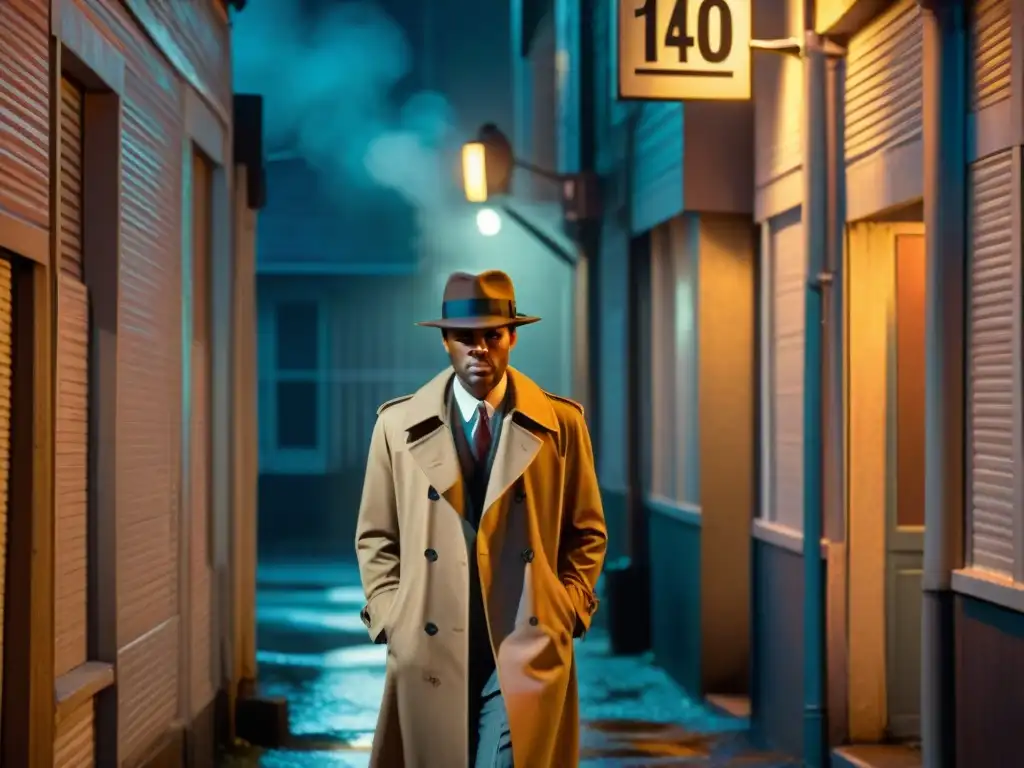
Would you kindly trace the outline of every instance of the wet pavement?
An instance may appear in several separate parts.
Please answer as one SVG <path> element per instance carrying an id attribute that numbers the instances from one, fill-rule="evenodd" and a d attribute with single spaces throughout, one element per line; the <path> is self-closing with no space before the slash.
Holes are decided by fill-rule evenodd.
<path id="1" fill-rule="evenodd" d="M 363 768 L 368 765 L 369 749 L 384 681 L 385 647 L 371 645 L 357 614 L 364 601 L 354 567 L 326 566 L 265 565 L 260 568 L 257 616 L 260 689 L 264 695 L 288 697 L 294 748 L 229 761 L 227 765 L 273 768 Z M 582 768 L 610 767 L 647 768 L 675 766 L 793 768 L 797 765 L 746 747 L 746 720 L 718 713 L 687 697 L 648 657 L 612 657 L 605 637 L 598 629 L 577 643 L 582 716 Z"/>

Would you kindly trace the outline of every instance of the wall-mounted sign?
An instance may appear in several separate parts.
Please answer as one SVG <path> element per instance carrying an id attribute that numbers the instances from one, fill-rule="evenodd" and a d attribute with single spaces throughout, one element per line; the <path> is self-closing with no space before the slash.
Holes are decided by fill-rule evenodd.
<path id="1" fill-rule="evenodd" d="M 690 100 L 746 100 L 751 98 L 751 0 L 619 0 L 618 37 L 619 95 L 620 99 L 685 101 Z"/>

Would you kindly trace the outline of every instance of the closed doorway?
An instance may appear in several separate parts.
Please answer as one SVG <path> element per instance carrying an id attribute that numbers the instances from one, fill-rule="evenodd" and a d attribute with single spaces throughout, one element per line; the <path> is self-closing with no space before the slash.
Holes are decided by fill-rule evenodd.
<path id="1" fill-rule="evenodd" d="M 913 222 L 889 223 L 868 222 L 851 226 L 849 237 L 848 400 L 849 442 L 848 525 L 849 555 L 849 728 L 852 742 L 906 741 L 919 737 L 921 614 L 921 585 L 924 525 L 925 335 L 925 242 L 923 225 Z"/>

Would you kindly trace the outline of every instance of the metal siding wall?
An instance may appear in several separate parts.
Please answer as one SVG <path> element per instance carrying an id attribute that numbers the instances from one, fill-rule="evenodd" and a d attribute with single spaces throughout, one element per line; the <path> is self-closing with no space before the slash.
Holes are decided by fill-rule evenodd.
<path id="1" fill-rule="evenodd" d="M 785 221 L 772 221 L 770 250 L 772 291 L 772 378 L 771 382 L 772 424 L 772 520 L 795 530 L 802 530 L 803 474 L 803 386 L 805 327 L 805 309 L 804 298 L 807 262 L 803 244 L 803 226 L 801 220 L 787 216 Z"/>
<path id="2" fill-rule="evenodd" d="M 602 487 L 620 491 L 626 489 L 627 479 L 626 433 L 627 373 L 623 364 L 627 351 L 628 271 L 630 267 L 630 239 L 622 220 L 624 216 L 620 208 L 606 213 L 602 220 L 601 253 L 597 263 L 599 271 L 598 287 L 601 293 L 600 339 L 602 347 L 600 358 L 600 417 L 598 421 L 600 432 L 594 439 L 598 463 L 598 478 Z"/>
<path id="3" fill-rule="evenodd" d="M 178 713 L 178 657 L 177 538 L 179 505 L 181 314 L 181 208 L 182 96 L 176 75 L 121 3 L 114 0 L 88 0 L 88 11 L 126 56 L 122 132 L 121 265 L 120 280 L 118 429 L 119 465 L 117 469 L 118 679 L 119 753 L 128 760 L 162 736 Z"/>
<path id="4" fill-rule="evenodd" d="M 61 94 L 61 157 L 60 281 L 58 295 L 57 392 L 55 478 L 56 488 L 55 553 L 56 572 L 55 577 L 55 675 L 63 675 L 87 660 L 87 644 L 89 421 L 89 295 L 83 280 L 83 258 L 81 236 L 82 178 L 82 92 L 76 85 L 64 79 Z"/>
<path id="5" fill-rule="evenodd" d="M 1015 508 L 1020 502 L 1015 493 L 1016 458 L 1020 450 L 1015 437 L 1014 416 L 1017 399 L 1022 396 L 1014 372 L 1014 359 L 1020 355 L 1021 340 L 1015 329 L 1015 314 L 1021 298 L 1014 290 L 1015 260 L 1012 245 L 1012 158 L 1009 150 L 974 163 L 970 170 L 970 278 L 968 384 L 969 463 L 970 555 L 974 566 L 1008 575 L 1013 575 Z"/>
<path id="6" fill-rule="evenodd" d="M 61 87 L 61 235 L 60 242 L 62 271 L 80 281 L 84 280 L 82 248 L 82 163 L 83 141 L 82 129 L 83 109 L 83 92 L 77 84 L 64 78 Z"/>
<path id="7" fill-rule="evenodd" d="M 555 57 L 557 132 L 557 171 L 561 173 L 571 173 L 579 170 L 580 162 L 580 33 L 580 0 L 555 0 L 556 26 L 556 50 Z"/>
<path id="8" fill-rule="evenodd" d="M 23 220 L 47 229 L 50 221 L 49 196 L 49 68 L 50 46 L 49 0 L 10 0 L 0 3 L 0 86 L 4 94 L 4 108 L 0 128 L 2 132 L 4 149 L 0 154 L 0 207 Z"/>
<path id="9" fill-rule="evenodd" d="M 634 138 L 632 193 L 632 233 L 637 234 L 648 230 L 680 213 L 683 208 L 683 105 L 671 103 L 649 103 L 643 105 Z"/>
<path id="10" fill-rule="evenodd" d="M 64 720 L 59 723 L 54 748 L 54 768 L 91 768 L 95 765 L 94 746 L 94 729 L 95 709 L 94 700 L 90 698 L 81 704 Z"/>
<path id="11" fill-rule="evenodd" d="M 225 13 L 217 8 L 218 0 L 202 0 L 198 2 L 182 2 L 178 0 L 126 0 L 127 4 L 139 18 L 165 32 L 159 43 L 172 60 L 183 72 L 185 79 L 226 113 L 230 113 L 232 97 L 230 31 L 224 18 Z"/>
<path id="12" fill-rule="evenodd" d="M 3 683 L 3 640 L 4 632 L 6 581 L 7 530 L 11 435 L 13 350 L 13 285 L 11 263 L 0 256 L 0 691 Z"/>
<path id="13" fill-rule="evenodd" d="M 887 148 L 902 144 L 921 137 L 922 124 L 922 35 L 921 12 L 916 0 L 900 0 L 851 39 L 847 53 L 845 99 L 845 160 L 849 164 Z"/>
<path id="14" fill-rule="evenodd" d="M 1011 0 L 977 0 L 972 5 L 970 18 L 971 40 L 971 70 L 970 87 L 971 109 L 977 111 L 1009 98 L 1011 94 Z"/>
<path id="15" fill-rule="evenodd" d="M 559 114 L 557 76 L 555 64 L 556 42 L 553 14 L 548 12 L 542 20 L 539 26 L 529 54 L 529 75 L 531 102 L 531 119 L 529 149 L 527 158 L 541 168 L 555 168 L 558 161 L 559 148 L 556 137 L 556 120 Z M 518 185 L 520 180 L 524 181 L 522 190 L 530 190 L 530 197 L 538 201 L 549 201 L 558 200 L 559 189 L 549 181 L 529 174 L 520 173 L 516 175 Z"/>
<path id="16" fill-rule="evenodd" d="M 799 167 L 802 163 L 803 65 L 797 57 L 767 54 L 754 55 L 752 60 L 755 134 L 755 182 L 758 187 L 765 186 Z M 803 15 L 799 7 L 800 0 L 759 0 L 754 20 L 756 37 L 762 39 L 779 39 L 803 34 Z"/>

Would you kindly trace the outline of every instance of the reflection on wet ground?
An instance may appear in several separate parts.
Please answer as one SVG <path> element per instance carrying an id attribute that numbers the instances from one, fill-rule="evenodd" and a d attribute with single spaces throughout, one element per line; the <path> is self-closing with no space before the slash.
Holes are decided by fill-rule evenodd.
<path id="1" fill-rule="evenodd" d="M 260 686 L 264 694 L 289 698 L 293 743 L 288 750 L 266 752 L 259 757 L 232 761 L 228 765 L 274 768 L 365 768 L 384 682 L 385 648 L 371 644 L 357 615 L 364 599 L 353 567 L 261 566 L 257 608 Z M 610 767 L 647 768 L 677 766 L 788 768 L 797 764 L 752 751 L 745 745 L 746 720 L 721 715 L 686 697 L 671 680 L 646 657 L 612 657 L 606 640 L 600 633 L 594 632 L 577 644 L 583 724 L 582 768 Z"/>

